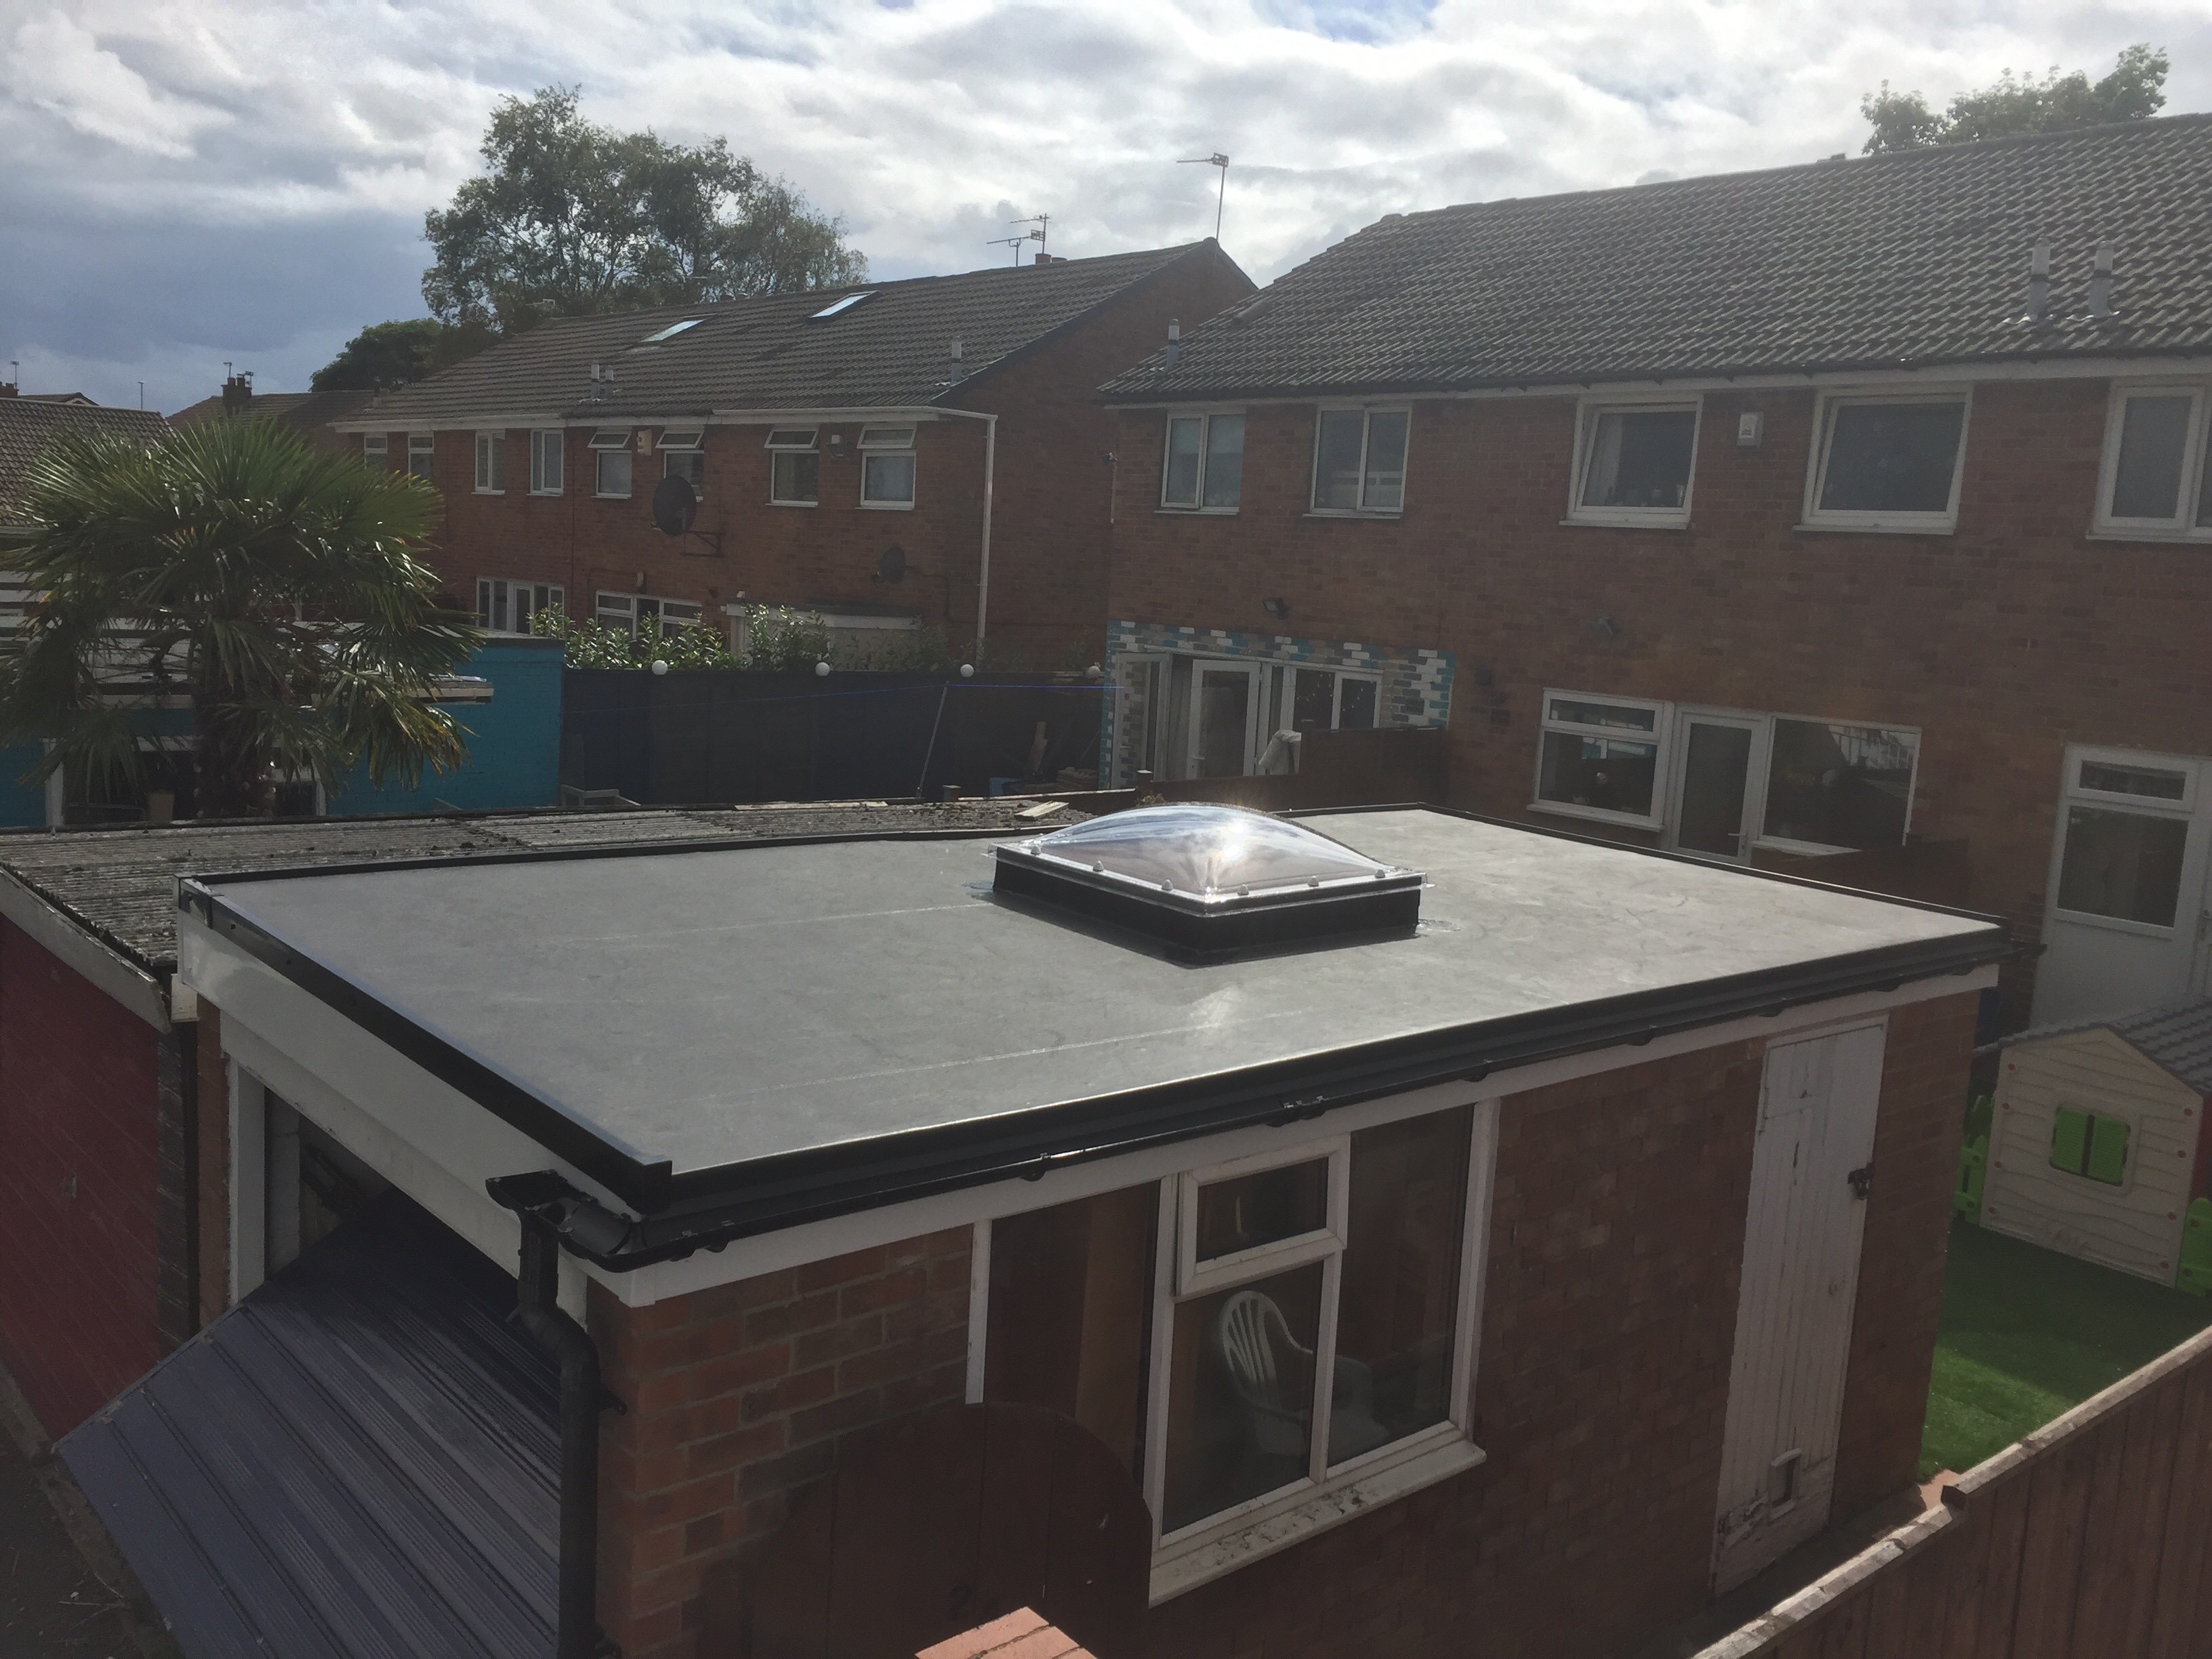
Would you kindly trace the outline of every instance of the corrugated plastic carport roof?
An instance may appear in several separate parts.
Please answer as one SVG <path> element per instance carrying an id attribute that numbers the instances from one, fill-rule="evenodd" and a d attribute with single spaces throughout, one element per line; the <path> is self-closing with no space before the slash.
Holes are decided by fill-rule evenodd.
<path id="1" fill-rule="evenodd" d="M 1317 815 L 1317 825 L 1372 857 L 1428 872 L 1418 935 L 1190 966 L 1069 920 L 991 896 L 988 839 L 881 839 L 623 853 L 553 883 L 539 859 L 204 880 L 184 891 L 218 930 L 647 1212 L 720 1203 L 726 1237 L 1152 1141 L 1334 1103 L 1996 961 L 2011 948 L 1998 921 L 1422 808 Z"/>

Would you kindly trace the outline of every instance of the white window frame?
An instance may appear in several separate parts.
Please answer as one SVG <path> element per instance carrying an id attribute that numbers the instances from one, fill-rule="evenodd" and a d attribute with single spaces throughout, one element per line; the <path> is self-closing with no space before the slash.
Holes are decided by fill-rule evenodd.
<path id="1" fill-rule="evenodd" d="M 1879 533 L 1947 534 L 1955 532 L 1966 456 L 1970 444 L 1973 399 L 1971 384 L 1888 392 L 1863 389 L 1821 392 L 1817 401 L 1800 528 Z M 1854 405 L 1892 405 L 1911 404 L 1959 404 L 1962 410 L 1947 505 L 1941 512 L 1885 512 L 1821 509 L 1817 506 L 1825 486 L 1837 410 Z"/>
<path id="2" fill-rule="evenodd" d="M 1344 1251 L 1348 1236 L 1350 1137 L 1340 1134 L 1320 1140 L 1183 1172 L 1177 1179 L 1176 1297 L 1184 1299 L 1304 1266 Z M 1326 1160 L 1326 1218 L 1322 1228 L 1199 1263 L 1195 1257 L 1199 1200 L 1201 1188 L 1270 1170 Z"/>
<path id="3" fill-rule="evenodd" d="M 526 624 L 501 628 L 493 622 L 495 603 L 504 593 L 510 625 L 518 619 L 515 607 L 516 590 L 520 590 L 529 601 L 532 613 L 550 607 L 566 608 L 562 585 L 506 578 L 478 577 L 477 583 L 477 611 L 479 627 L 484 631 L 506 635 L 527 635 L 531 631 Z"/>
<path id="4" fill-rule="evenodd" d="M 565 430 L 561 428 L 540 428 L 530 432 L 531 448 L 529 493 L 533 495 L 554 496 L 562 494 L 565 483 Z M 546 481 L 549 471 L 544 462 L 549 453 L 552 459 L 550 483 Z"/>
<path id="5" fill-rule="evenodd" d="M 635 492 L 635 454 L 631 459 L 632 476 L 630 489 L 612 493 L 602 486 L 602 455 L 631 450 L 634 434 L 628 428 L 601 428 L 594 432 L 586 447 L 593 457 L 593 494 L 599 499 L 619 500 L 630 499 Z"/>
<path id="6" fill-rule="evenodd" d="M 819 428 L 813 427 L 770 428 L 763 447 L 769 454 L 769 503 L 775 506 L 814 508 L 820 505 L 819 450 L 818 446 Z M 817 458 L 815 497 L 811 500 L 781 495 L 777 493 L 777 458 L 785 454 L 815 454 Z M 805 442 L 797 441 L 799 434 L 804 434 Z"/>
<path id="7" fill-rule="evenodd" d="M 2195 521 L 2206 462 L 2208 416 L 2212 416 L 2212 386 L 2203 380 L 2116 381 L 2112 386 L 2091 533 L 2100 537 L 2137 540 L 2212 541 L 2212 523 L 2198 526 Z M 2117 479 L 2127 403 L 2136 396 L 2186 396 L 2191 400 L 2175 516 L 2165 519 L 2116 518 L 2110 510 Z"/>
<path id="8" fill-rule="evenodd" d="M 504 430 L 479 429 L 475 434 L 475 478 L 474 493 L 481 495 L 498 495 L 505 493 L 504 473 L 506 434 Z"/>
<path id="9" fill-rule="evenodd" d="M 1376 689 L 1376 718 L 1373 729 L 1382 729 L 1385 724 L 1382 690 L 1383 675 L 1379 672 L 1336 668 L 1320 664 L 1294 663 L 1284 665 L 1278 703 L 1274 711 L 1276 729 L 1295 729 L 1297 677 L 1300 675 L 1325 676 L 1332 679 L 1329 731 L 1341 729 L 1342 690 L 1346 681 L 1358 681 L 1373 684 Z"/>
<path id="10" fill-rule="evenodd" d="M 600 590 L 595 593 L 594 620 L 609 626 L 621 626 L 634 639 L 646 614 L 659 617 L 665 625 L 672 621 L 685 627 L 702 624 L 705 609 L 702 603 L 653 595 Z M 654 608 L 648 612 L 644 608 L 648 605 Z M 672 606 L 678 614 L 671 616 Z"/>
<path id="11" fill-rule="evenodd" d="M 1246 434 L 1249 443 L 1249 425 L 1246 410 L 1241 406 L 1226 406 L 1219 408 L 1171 410 L 1164 422 L 1159 499 L 1156 504 L 1158 511 L 1168 514 L 1190 515 L 1234 516 L 1241 510 L 1242 481 L 1240 477 L 1238 501 L 1230 506 L 1205 506 L 1206 468 L 1210 453 L 1210 437 L 1212 421 L 1220 416 L 1231 416 L 1246 420 Z M 1182 420 L 1196 420 L 1199 425 L 1198 468 L 1195 481 L 1195 500 L 1188 503 L 1170 501 L 1165 495 L 1175 422 Z"/>
<path id="12" fill-rule="evenodd" d="M 1328 402 L 1316 406 L 1310 468 L 1308 515 L 1336 518 L 1394 520 L 1402 517 L 1410 490 L 1412 471 L 1412 404 L 1405 402 Z M 1359 472 L 1361 504 L 1350 508 L 1318 505 L 1319 464 L 1322 435 L 1326 415 L 1356 410 L 1363 415 Z M 1370 508 L 1364 504 L 1372 420 L 1376 414 L 1403 414 L 1407 418 L 1407 441 L 1399 507 L 1393 508 Z"/>
<path id="13" fill-rule="evenodd" d="M 1924 734 L 1920 727 L 1829 716 L 1816 716 L 1781 711 L 1758 714 L 1762 726 L 1754 739 L 1753 765 L 1759 787 L 1753 847 L 1803 855 L 1823 855 L 1863 850 L 1770 836 L 1766 829 L 1771 781 L 1771 752 L 1776 724 L 1785 722 L 1824 726 L 1854 726 L 1911 736 L 1912 743 L 1912 761 L 1906 796 L 1904 836 L 1910 836 L 1913 808 L 1917 805 L 1918 770 L 1924 746 Z"/>
<path id="14" fill-rule="evenodd" d="M 860 454 L 860 507 L 870 510 L 913 511 L 918 498 L 918 424 L 884 422 L 863 426 L 857 446 Z M 906 454 L 915 459 L 912 465 L 909 496 L 904 499 L 878 499 L 870 496 L 870 471 L 868 464 L 872 454 Z M 902 440 L 889 436 L 894 434 L 904 434 Z"/>
<path id="15" fill-rule="evenodd" d="M 1684 528 L 1688 525 L 1693 500 L 1698 447 L 1702 434 L 1702 395 L 1687 398 L 1656 396 L 1644 397 L 1585 397 L 1578 405 L 1566 523 L 1580 525 Z M 1678 507 L 1614 507 L 1583 506 L 1583 496 L 1601 416 L 1607 414 L 1645 414 L 1690 412 L 1693 417 L 1690 471 L 1686 481 L 1683 503 Z"/>
<path id="16" fill-rule="evenodd" d="M 671 456 L 698 457 L 696 464 L 687 461 L 684 477 L 698 499 L 704 499 L 704 428 L 668 428 L 661 433 L 657 447 L 663 457 L 663 477 L 679 476 L 672 470 Z M 687 475 L 695 469 L 699 476 L 695 480 Z"/>
<path id="17" fill-rule="evenodd" d="M 2191 843 L 2199 833 L 2195 823 L 2202 763 L 2190 757 L 2098 745 L 2068 745 L 2047 879 L 2049 920 L 2152 939 L 2174 940 L 2184 927 L 2197 927 L 2191 895 L 2203 882 Z M 2070 834 L 2070 808 L 2075 805 L 2179 821 L 2185 824 L 2181 884 L 2173 923 L 2161 925 L 2070 908 L 2060 905 L 2065 854 Z M 2179 774 L 2185 779 L 2183 798 L 2172 799 L 2085 787 L 2080 781 L 2083 763 L 2112 765 L 2136 770 Z"/>
<path id="18" fill-rule="evenodd" d="M 364 434 L 362 454 L 364 464 L 380 471 L 388 469 L 389 451 L 388 434 L 377 433 Z"/>
<path id="19" fill-rule="evenodd" d="M 412 432 L 408 434 L 407 458 L 407 471 L 431 482 L 434 477 L 435 441 L 434 432 Z M 416 460 L 418 456 L 423 458 L 422 467 L 418 470 Z"/>
<path id="20" fill-rule="evenodd" d="M 1530 810 L 1649 830 L 1662 830 L 1667 823 L 1674 750 L 1674 706 L 1664 701 L 1548 687 L 1542 691 L 1533 771 Z M 1650 743 L 1655 748 L 1651 811 L 1647 816 L 1551 800 L 1541 796 L 1545 738 L 1553 732 L 1620 742 Z M 1655 723 L 1648 735 L 1630 728 L 1601 726 L 1552 718 L 1551 710 L 1554 699 L 1651 711 Z"/>

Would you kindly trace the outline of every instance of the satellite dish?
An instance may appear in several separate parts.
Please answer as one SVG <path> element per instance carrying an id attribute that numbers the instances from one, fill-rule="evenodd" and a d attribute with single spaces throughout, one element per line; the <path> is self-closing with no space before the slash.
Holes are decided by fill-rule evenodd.
<path id="1" fill-rule="evenodd" d="M 872 579 L 876 582 L 896 585 L 902 582 L 907 568 L 907 556 L 897 544 L 894 544 L 884 550 L 879 560 L 878 568 Z"/>
<path id="2" fill-rule="evenodd" d="M 690 483 L 680 476 L 670 476 L 664 478 L 653 491 L 651 505 L 652 520 L 659 530 L 672 538 L 689 532 L 696 512 L 697 498 Z"/>

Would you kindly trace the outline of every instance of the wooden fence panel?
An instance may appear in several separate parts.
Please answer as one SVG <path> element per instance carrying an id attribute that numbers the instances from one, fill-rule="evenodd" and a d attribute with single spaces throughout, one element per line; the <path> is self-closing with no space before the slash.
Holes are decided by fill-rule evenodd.
<path id="1" fill-rule="evenodd" d="M 2212 1643 L 2212 1350 L 2208 1330 L 1966 1474 L 1941 1506 L 1889 1534 L 1802 1592 L 1707 1650 L 1701 1659 L 2201 1659 Z"/>

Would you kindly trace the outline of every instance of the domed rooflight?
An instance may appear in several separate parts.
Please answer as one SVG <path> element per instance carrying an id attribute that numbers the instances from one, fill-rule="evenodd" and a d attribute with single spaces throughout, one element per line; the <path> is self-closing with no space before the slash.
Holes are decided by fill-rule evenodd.
<path id="1" fill-rule="evenodd" d="M 1093 819 L 1046 836 L 995 847 L 994 890 L 1057 904 L 1145 933 L 1185 954 L 1208 956 L 1243 949 L 1411 929 L 1418 921 L 1422 873 L 1380 862 L 1304 825 L 1241 808 L 1194 804 L 1146 807 Z"/>

